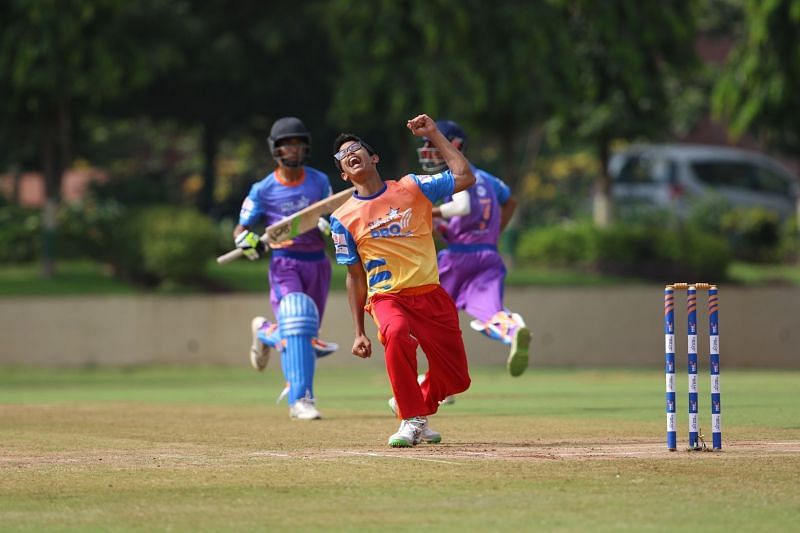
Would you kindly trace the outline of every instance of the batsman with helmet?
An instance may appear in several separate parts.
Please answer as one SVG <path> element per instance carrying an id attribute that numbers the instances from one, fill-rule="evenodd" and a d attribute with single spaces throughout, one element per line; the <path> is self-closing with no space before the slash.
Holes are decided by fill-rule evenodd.
<path id="1" fill-rule="evenodd" d="M 280 352 L 283 372 L 287 383 L 288 400 L 291 418 L 309 420 L 321 418 L 313 391 L 313 382 L 316 358 L 332 353 L 338 347 L 333 343 L 327 343 L 318 339 L 318 330 L 326 305 L 331 277 L 331 264 L 325 253 L 326 244 L 322 232 L 330 230 L 327 221 L 321 218 L 319 227 L 290 240 L 272 246 L 269 261 L 270 302 L 276 322 L 272 322 L 263 317 L 255 317 L 251 323 L 252 340 L 250 360 L 253 367 L 261 372 L 267 366 L 271 348 Z M 285 117 L 274 121 L 267 143 L 278 168 L 252 186 L 242 205 L 238 223 L 233 234 L 236 245 L 249 260 L 256 260 L 264 250 L 258 235 L 252 230 L 261 225 L 268 226 L 332 194 L 328 175 L 305 164 L 310 153 L 311 134 L 299 117 Z"/>

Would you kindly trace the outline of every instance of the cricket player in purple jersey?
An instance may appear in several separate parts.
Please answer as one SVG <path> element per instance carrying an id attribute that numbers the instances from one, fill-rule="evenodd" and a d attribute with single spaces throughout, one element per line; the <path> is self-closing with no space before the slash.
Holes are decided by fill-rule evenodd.
<path id="1" fill-rule="evenodd" d="M 511 347 L 506 361 L 508 370 L 512 376 L 520 376 L 528 366 L 528 352 L 531 334 L 520 314 L 509 311 L 503 304 L 506 269 L 497 247 L 499 236 L 514 213 L 516 202 L 511 196 L 509 187 L 498 178 L 480 169 L 472 168 L 477 180 L 474 185 L 445 199 L 443 204 L 434 208 L 433 215 L 441 220 L 437 228 L 448 247 L 438 253 L 438 261 L 441 284 L 454 300 L 458 309 L 465 311 L 474 317 L 470 327 Z M 418 151 L 421 167 L 428 173 L 441 172 L 447 166 L 439 151 L 426 140 Z M 441 119 L 436 125 L 454 146 L 463 152 L 466 141 L 466 133 L 455 121 Z"/>
<path id="2" fill-rule="evenodd" d="M 325 309 L 331 277 L 331 264 L 325 253 L 326 244 L 322 232 L 330 232 L 326 219 L 320 219 L 319 229 L 309 231 L 293 239 L 271 247 L 269 262 L 270 303 L 276 322 L 271 322 L 263 317 L 255 317 L 251 322 L 252 340 L 250 359 L 253 367 L 261 372 L 267 366 L 271 347 L 279 351 L 287 388 L 281 396 L 288 396 L 291 418 L 311 420 L 322 418 L 314 403 L 313 382 L 316 358 L 328 355 L 338 348 L 335 344 L 322 341 L 318 338 L 318 330 Z M 301 120 L 295 117 L 285 117 L 277 120 L 272 126 L 268 142 L 271 153 L 277 164 L 277 168 L 252 186 L 242 205 L 238 223 L 233 234 L 236 245 L 249 260 L 257 260 L 264 249 L 254 228 L 270 225 L 332 194 L 328 175 L 305 164 L 310 152 L 311 135 Z"/>

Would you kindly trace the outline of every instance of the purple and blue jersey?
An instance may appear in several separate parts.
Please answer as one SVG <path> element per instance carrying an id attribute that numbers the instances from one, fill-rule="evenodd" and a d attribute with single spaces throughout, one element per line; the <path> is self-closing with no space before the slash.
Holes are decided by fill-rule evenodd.
<path id="1" fill-rule="evenodd" d="M 486 245 L 497 246 L 500 233 L 501 215 L 500 207 L 506 203 L 510 197 L 510 189 L 503 181 L 489 173 L 473 167 L 473 172 L 476 177 L 476 183 L 467 190 L 470 198 L 470 214 L 448 218 L 446 232 L 443 236 L 448 245 Z M 452 200 L 451 195 L 445 199 L 446 203 Z"/>
<path id="2" fill-rule="evenodd" d="M 487 322 L 504 310 L 503 301 L 506 270 L 497 248 L 501 227 L 501 208 L 510 198 L 510 188 L 498 178 L 472 166 L 477 182 L 465 191 L 469 194 L 470 214 L 449 218 L 442 236 L 449 246 L 437 254 L 440 282 L 456 303 L 457 308 L 466 311 L 482 323 Z M 444 201 L 452 201 L 452 195 Z"/>
<path id="3" fill-rule="evenodd" d="M 252 186 L 248 195 L 242 205 L 239 217 L 239 224 L 249 228 L 262 223 L 267 227 L 298 211 L 331 195 L 331 186 L 327 174 L 305 165 L 303 177 L 298 182 L 288 183 L 283 181 L 273 172 Z M 313 229 L 293 239 L 274 247 L 299 252 L 322 252 L 325 248 L 325 242 L 319 230 Z"/>

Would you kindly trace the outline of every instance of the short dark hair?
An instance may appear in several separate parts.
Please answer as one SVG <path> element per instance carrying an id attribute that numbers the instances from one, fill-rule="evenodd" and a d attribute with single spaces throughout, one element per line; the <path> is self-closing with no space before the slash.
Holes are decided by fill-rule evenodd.
<path id="1" fill-rule="evenodd" d="M 340 151 L 341 146 L 347 142 L 357 142 L 365 148 L 369 155 L 375 155 L 376 153 L 372 147 L 355 134 L 349 133 L 340 133 L 336 138 L 333 144 L 333 155 Z M 341 162 L 334 158 L 334 162 L 338 170 L 342 172 Z"/>

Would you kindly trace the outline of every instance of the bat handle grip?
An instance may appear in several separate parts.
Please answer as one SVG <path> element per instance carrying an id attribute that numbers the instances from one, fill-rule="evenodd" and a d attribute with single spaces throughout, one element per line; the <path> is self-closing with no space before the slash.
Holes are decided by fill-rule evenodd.
<path id="1" fill-rule="evenodd" d="M 225 254 L 217 257 L 217 263 L 224 264 L 232 261 L 237 259 L 243 255 L 243 250 L 237 248 Z"/>

